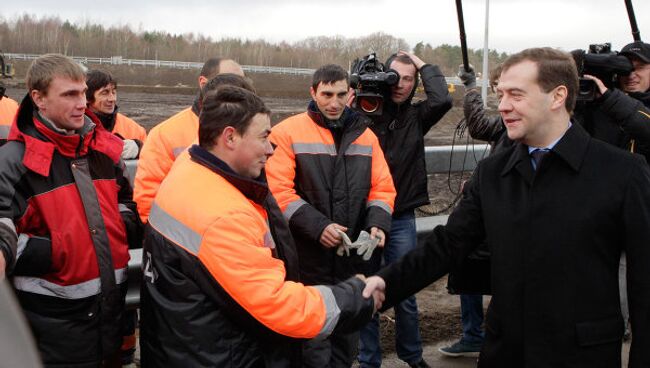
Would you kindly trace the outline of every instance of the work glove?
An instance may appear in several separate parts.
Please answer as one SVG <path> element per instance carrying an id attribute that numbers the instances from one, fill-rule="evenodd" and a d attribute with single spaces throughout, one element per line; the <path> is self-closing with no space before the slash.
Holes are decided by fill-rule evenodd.
<path id="1" fill-rule="evenodd" d="M 139 147 L 137 143 L 133 140 L 129 139 L 125 139 L 124 141 L 123 139 L 123 150 L 121 155 L 122 159 L 126 160 L 135 159 L 138 157 L 139 151 Z"/>
<path id="2" fill-rule="evenodd" d="M 469 71 L 466 71 L 463 64 L 459 65 L 459 70 L 457 75 L 460 79 L 463 84 L 467 89 L 476 87 L 476 77 L 475 72 L 472 65 L 470 63 L 469 67 Z"/>
<path id="3" fill-rule="evenodd" d="M 350 249 L 356 249 L 357 255 L 362 256 L 363 261 L 368 261 L 371 257 L 374 250 L 377 246 L 380 240 L 379 238 L 371 239 L 369 233 L 365 231 L 361 231 L 358 238 L 355 242 L 351 242 L 348 236 L 343 232 L 339 230 L 342 238 L 342 242 L 337 249 L 337 255 L 341 256 L 345 254 L 349 256 Z"/>
<path id="4" fill-rule="evenodd" d="M 350 253 L 350 248 L 352 244 L 351 240 L 349 238 L 346 233 L 342 231 L 337 229 L 337 232 L 341 235 L 342 239 L 342 240 L 341 244 L 337 247 L 337 252 L 335 253 L 339 256 L 343 256 L 344 254 L 349 257 Z"/>
<path id="5" fill-rule="evenodd" d="M 368 261 L 371 257 L 374 250 L 377 246 L 380 240 L 379 238 L 371 239 L 370 234 L 362 230 L 358 238 L 350 247 L 352 248 L 356 248 L 357 254 L 362 257 L 363 261 Z"/>

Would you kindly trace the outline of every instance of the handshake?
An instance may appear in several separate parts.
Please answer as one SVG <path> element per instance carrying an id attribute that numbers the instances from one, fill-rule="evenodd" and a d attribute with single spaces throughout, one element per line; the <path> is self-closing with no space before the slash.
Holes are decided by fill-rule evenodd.
<path id="1" fill-rule="evenodd" d="M 374 308 L 375 312 L 379 310 L 382 306 L 385 299 L 385 292 L 386 286 L 385 282 L 381 277 L 377 276 L 371 276 L 366 278 L 363 274 L 358 274 L 355 276 L 365 282 L 365 287 L 361 295 L 366 299 L 372 297 L 374 301 Z"/>

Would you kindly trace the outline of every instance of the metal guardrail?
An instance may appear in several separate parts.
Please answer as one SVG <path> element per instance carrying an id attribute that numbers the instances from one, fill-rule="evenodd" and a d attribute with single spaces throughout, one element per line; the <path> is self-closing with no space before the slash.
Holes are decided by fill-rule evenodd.
<path id="1" fill-rule="evenodd" d="M 112 65 L 144 66 L 155 67 L 164 67 L 178 69 L 201 69 L 204 63 L 198 62 L 174 61 L 158 60 L 126 59 L 119 56 L 115 56 L 107 58 L 70 56 L 72 59 L 85 65 L 89 64 Z M 299 75 L 312 76 L 316 69 L 306 68 L 280 67 L 272 66 L 242 65 L 243 72 L 252 73 L 279 74 L 292 75 Z M 4 55 L 7 59 L 24 60 L 33 60 L 42 55 L 30 54 L 6 53 Z M 447 84 L 461 85 L 459 77 L 446 77 Z"/>
<path id="2" fill-rule="evenodd" d="M 204 63 L 198 62 L 174 61 L 160 60 L 125 59 L 120 56 L 114 56 L 109 58 L 87 57 L 83 57 L 71 56 L 72 59 L 82 64 L 119 65 L 156 67 L 163 67 L 179 69 L 201 69 Z M 242 65 L 242 69 L 246 72 L 251 73 L 269 73 L 293 75 L 312 75 L 316 69 L 302 68 L 293 68 L 269 66 L 246 65 Z M 4 53 L 6 59 L 25 60 L 33 60 L 42 55 L 35 54 L 28 54 Z"/>
<path id="3" fill-rule="evenodd" d="M 489 145 L 483 144 L 478 145 L 458 146 L 433 146 L 425 147 L 425 156 L 427 173 L 445 173 L 450 171 L 454 172 L 474 170 L 479 160 L 486 156 L 489 152 Z M 128 278 L 129 282 L 126 303 L 128 308 L 137 308 L 139 304 L 140 283 L 142 278 L 142 249 L 133 249 L 129 251 L 131 258 L 128 264 Z M 435 216 L 416 218 L 416 228 L 419 243 L 437 226 L 446 224 L 448 215 Z M 125 160 L 126 168 L 126 174 L 132 184 L 137 164 L 137 160 Z"/>

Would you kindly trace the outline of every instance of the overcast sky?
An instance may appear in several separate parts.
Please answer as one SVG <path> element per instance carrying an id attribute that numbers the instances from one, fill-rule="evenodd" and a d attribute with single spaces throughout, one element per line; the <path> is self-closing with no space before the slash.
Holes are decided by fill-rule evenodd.
<path id="1" fill-rule="evenodd" d="M 228 0 L 114 0 L 106 1 L 70 0 L 62 1 L 40 0 L 21 0 L 17 1 L 2 1 L 0 16 L 8 21 L 23 13 L 41 16 L 58 16 L 76 23 L 95 22 L 105 26 L 129 24 L 135 30 L 159 30 L 177 34 L 191 32 L 204 34 L 214 38 L 233 37 L 253 39 L 261 38 L 274 42 L 285 40 L 291 42 L 313 36 L 334 36 L 357 37 L 380 31 L 406 40 L 412 47 L 420 40 L 435 46 L 445 43 L 460 45 L 455 4 L 454 0 L 414 0 L 410 1 L 358 0 Z M 591 43 L 611 42 L 614 49 L 618 50 L 632 39 L 631 30 L 623 0 L 490 0 L 490 48 L 510 52 L 536 46 L 552 46 L 569 50 L 586 47 Z M 483 48 L 485 0 L 463 0 L 468 47 Z M 650 40 L 650 0 L 633 0 L 641 35 L 645 39 Z"/>

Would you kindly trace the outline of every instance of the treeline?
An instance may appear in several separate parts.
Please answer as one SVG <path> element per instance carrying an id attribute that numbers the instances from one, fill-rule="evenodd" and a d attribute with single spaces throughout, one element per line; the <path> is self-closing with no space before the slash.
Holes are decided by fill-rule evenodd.
<path id="1" fill-rule="evenodd" d="M 237 38 L 226 38 L 215 40 L 199 33 L 173 34 L 161 31 L 134 30 L 128 25 L 106 27 L 91 23 L 78 24 L 55 17 L 39 17 L 26 14 L 10 20 L 0 18 L 0 49 L 6 52 L 39 54 L 53 52 L 74 56 L 104 57 L 119 56 L 132 59 L 195 61 L 201 62 L 210 57 L 217 55 L 230 57 L 245 65 L 254 65 L 315 68 L 325 63 L 337 63 L 347 68 L 354 59 L 374 51 L 382 61 L 398 49 L 411 50 L 409 45 L 404 39 L 381 33 L 375 33 L 359 38 L 347 38 L 342 36 L 326 37 L 313 37 L 291 43 L 284 42 L 272 43 L 262 40 L 244 40 Z M 454 75 L 461 60 L 460 47 L 448 45 L 434 47 L 420 41 L 412 50 L 425 61 L 440 65 L 446 75 Z M 480 70 L 482 50 L 470 50 L 470 61 Z M 491 51 L 489 55 L 491 65 L 504 59 L 506 54 Z"/>

